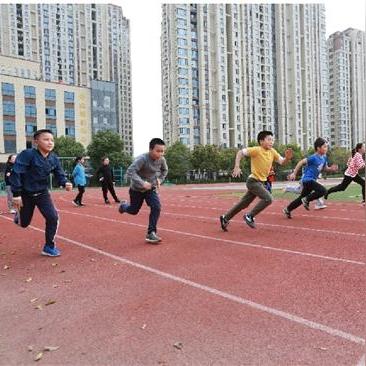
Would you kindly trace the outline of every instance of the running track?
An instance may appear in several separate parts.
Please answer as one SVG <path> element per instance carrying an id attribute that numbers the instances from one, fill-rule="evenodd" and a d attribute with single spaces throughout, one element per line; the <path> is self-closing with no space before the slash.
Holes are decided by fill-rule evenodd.
<path id="1" fill-rule="evenodd" d="M 85 196 L 86 207 L 76 208 L 70 203 L 75 193 L 57 192 L 54 197 L 61 219 L 58 235 L 58 245 L 64 253 L 60 258 L 44 258 L 39 255 L 43 237 L 43 220 L 37 212 L 30 228 L 23 230 L 10 223 L 10 215 L 0 215 L 0 365 L 32 365 L 35 355 L 46 346 L 59 346 L 56 351 L 43 353 L 40 363 L 46 365 L 349 365 L 360 366 L 364 364 L 366 324 L 366 237 L 364 209 L 356 203 L 329 202 L 327 210 L 306 212 L 302 207 L 295 211 L 291 221 L 280 215 L 286 200 L 278 200 L 258 217 L 256 231 L 246 227 L 239 215 L 231 222 L 227 234 L 219 230 L 218 217 L 238 199 L 226 194 L 221 188 L 195 190 L 193 186 L 180 187 L 164 187 L 161 192 L 163 210 L 158 230 L 164 241 L 158 246 L 144 244 L 148 211 L 145 205 L 138 216 L 119 215 L 116 205 L 103 205 L 100 190 L 88 189 Z M 119 189 L 120 198 L 127 198 L 127 189 Z M 1 208 L 5 210 L 5 201 L 2 197 Z M 56 302 L 45 306 L 50 299 Z"/>

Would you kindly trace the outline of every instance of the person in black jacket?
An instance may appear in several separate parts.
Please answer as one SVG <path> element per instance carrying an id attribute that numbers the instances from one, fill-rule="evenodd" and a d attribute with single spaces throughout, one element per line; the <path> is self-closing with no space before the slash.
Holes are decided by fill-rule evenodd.
<path id="1" fill-rule="evenodd" d="M 108 157 L 104 157 L 103 159 L 102 157 L 102 164 L 99 168 L 96 173 L 97 177 L 101 183 L 102 187 L 103 197 L 106 204 L 110 204 L 110 202 L 107 195 L 108 191 L 109 191 L 113 198 L 116 203 L 119 203 L 120 201 L 117 196 L 114 189 L 114 179 L 113 172 L 109 164 L 110 162 Z"/>
<path id="2" fill-rule="evenodd" d="M 15 214 L 17 210 L 15 210 L 12 202 L 13 196 L 11 189 L 10 178 L 10 176 L 12 172 L 16 157 L 16 154 L 10 154 L 8 158 L 6 163 L 5 170 L 5 183 L 7 195 L 7 202 L 9 213 Z"/>

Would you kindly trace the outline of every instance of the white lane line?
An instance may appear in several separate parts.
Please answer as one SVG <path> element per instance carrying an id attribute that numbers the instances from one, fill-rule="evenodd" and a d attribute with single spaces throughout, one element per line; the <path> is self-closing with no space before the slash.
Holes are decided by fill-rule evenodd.
<path id="1" fill-rule="evenodd" d="M 366 355 L 363 355 L 363 356 L 357 364 L 356 366 L 366 366 Z"/>
<path id="2" fill-rule="evenodd" d="M 252 301 L 202 284 L 153 268 L 137 262 L 132 261 L 126 258 L 118 256 L 94 247 L 90 245 L 67 238 L 61 235 L 57 235 L 57 238 L 88 250 L 113 259 L 120 262 L 159 276 L 212 294 L 224 298 L 233 302 L 248 306 L 255 309 L 278 317 L 283 318 L 306 327 L 323 332 L 335 337 L 341 338 L 360 345 L 365 345 L 365 339 L 337 329 L 298 316 L 293 314 L 289 313 L 261 304 Z M 44 230 L 30 225 L 29 228 L 44 233 Z M 13 219 L 1 216 L 2 217 L 7 220 L 11 221 Z"/>
<path id="3" fill-rule="evenodd" d="M 257 223 L 258 226 L 263 226 L 283 228 L 298 231 L 298 230 L 315 232 L 339 235 L 345 235 L 359 237 L 365 237 L 366 239 L 366 234 L 364 234 L 349 232 L 331 230 L 321 229 L 315 229 L 311 228 L 294 226 L 274 224 L 262 223 Z M 218 218 L 209 216 L 199 216 L 188 214 L 176 213 L 164 211 L 164 215 L 169 215 L 181 217 L 196 218 L 196 219 L 207 220 L 218 222 Z M 99 204 L 92 203 L 88 204 L 96 207 L 101 207 L 111 209 L 116 209 L 112 206 L 106 206 Z M 142 212 L 149 213 L 149 210 L 147 208 L 143 208 L 139 211 Z M 230 222 L 240 223 L 244 222 L 234 219 Z M 61 201 L 67 202 L 66 200 L 60 197 Z"/>
<path id="4" fill-rule="evenodd" d="M 248 247 L 273 251 L 277 252 L 314 258 L 351 264 L 365 266 L 366 264 L 365 262 L 358 261 L 342 258 L 326 256 L 305 252 L 297 251 L 256 244 L 220 238 L 197 234 L 159 227 L 159 231 L 169 232 L 180 235 L 189 236 L 201 239 L 207 239 L 205 240 L 215 241 L 238 245 Z M 146 229 L 146 225 L 131 222 L 108 218 L 82 213 L 71 212 L 66 210 L 59 210 L 58 211 L 77 216 L 88 217 L 100 220 L 133 226 L 141 227 Z"/>

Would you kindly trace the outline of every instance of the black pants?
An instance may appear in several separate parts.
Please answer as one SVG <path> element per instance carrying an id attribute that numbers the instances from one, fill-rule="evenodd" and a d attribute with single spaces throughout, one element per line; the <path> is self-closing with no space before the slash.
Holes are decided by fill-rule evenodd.
<path id="1" fill-rule="evenodd" d="M 345 175 L 342 181 L 339 185 L 333 187 L 328 190 L 328 195 L 335 192 L 341 191 L 345 191 L 346 189 L 352 181 L 353 181 L 361 185 L 362 189 L 362 195 L 364 202 L 365 200 L 365 181 L 361 176 L 357 174 L 355 177 L 352 177 Z"/>
<path id="2" fill-rule="evenodd" d="M 287 207 L 288 211 L 292 211 L 298 207 L 302 204 L 302 198 L 306 197 L 307 201 L 310 202 L 319 198 L 325 195 L 327 191 L 325 187 L 315 181 L 311 180 L 313 181 L 303 182 L 303 188 L 301 194 L 300 192 L 300 196 L 290 203 Z"/>
<path id="3" fill-rule="evenodd" d="M 81 204 L 82 202 L 82 198 L 85 191 L 85 187 L 80 185 L 78 185 L 78 193 L 74 200 L 74 202 Z"/>
<path id="4" fill-rule="evenodd" d="M 161 207 L 159 196 L 155 190 L 150 190 L 145 192 L 141 192 L 130 189 L 129 191 L 130 197 L 130 204 L 123 204 L 122 207 L 124 212 L 134 215 L 138 213 L 145 199 L 147 205 L 151 208 L 149 219 L 148 233 L 155 232 L 157 231 L 157 223 L 160 215 Z"/>
<path id="5" fill-rule="evenodd" d="M 45 236 L 45 244 L 53 248 L 55 244 L 54 240 L 57 230 L 59 220 L 57 211 L 55 208 L 50 195 L 48 191 L 34 195 L 28 194 L 22 194 L 22 200 L 23 206 L 20 210 L 20 227 L 26 228 L 31 222 L 33 215 L 35 207 L 37 207 L 46 221 Z"/>
<path id="6" fill-rule="evenodd" d="M 116 202 L 119 202 L 119 200 L 117 196 L 116 195 L 114 188 L 113 182 L 104 182 L 103 180 L 102 187 L 103 197 L 106 203 L 108 201 L 108 197 L 107 195 L 108 191 L 109 191 L 113 198 Z"/>

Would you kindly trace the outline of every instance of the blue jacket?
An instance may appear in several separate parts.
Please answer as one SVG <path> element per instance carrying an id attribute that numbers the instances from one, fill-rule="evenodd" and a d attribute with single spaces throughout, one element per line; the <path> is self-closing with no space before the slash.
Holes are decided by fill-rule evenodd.
<path id="1" fill-rule="evenodd" d="M 15 198 L 23 193 L 36 193 L 43 192 L 48 190 L 50 173 L 53 173 L 59 185 L 64 186 L 68 182 L 59 160 L 55 153 L 51 152 L 45 158 L 37 149 L 33 148 L 24 150 L 17 156 L 10 179 L 11 189 Z"/>
<path id="2" fill-rule="evenodd" d="M 85 186 L 86 184 L 85 168 L 82 164 L 78 163 L 75 167 L 72 173 L 75 187 L 76 186 L 80 185 L 81 186 Z"/>

